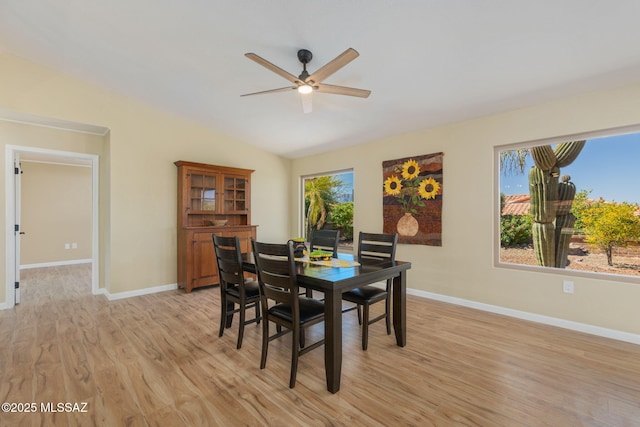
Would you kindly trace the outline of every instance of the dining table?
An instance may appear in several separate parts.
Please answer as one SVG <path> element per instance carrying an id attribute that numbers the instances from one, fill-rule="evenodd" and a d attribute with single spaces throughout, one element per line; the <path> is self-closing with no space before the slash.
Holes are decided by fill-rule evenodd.
<path id="1" fill-rule="evenodd" d="M 405 347 L 407 342 L 406 331 L 406 275 L 411 266 L 410 262 L 400 261 L 356 260 L 352 254 L 339 253 L 337 259 L 330 262 L 311 262 L 306 258 L 300 259 L 295 263 L 298 282 L 299 286 L 323 293 L 324 299 L 324 331 L 325 335 L 324 356 L 327 390 L 332 393 L 340 391 L 341 371 L 343 354 L 342 347 L 342 293 L 355 288 L 392 279 L 392 320 L 397 346 Z M 243 254 L 243 266 L 246 272 L 257 273 L 252 253 Z"/>

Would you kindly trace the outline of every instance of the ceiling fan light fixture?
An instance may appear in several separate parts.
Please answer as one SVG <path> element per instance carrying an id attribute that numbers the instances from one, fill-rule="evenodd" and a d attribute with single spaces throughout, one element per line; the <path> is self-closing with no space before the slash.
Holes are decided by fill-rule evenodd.
<path id="1" fill-rule="evenodd" d="M 303 85 L 299 85 L 297 91 L 301 94 L 308 94 L 312 92 L 313 91 L 313 87 L 311 85 L 305 84 L 301 84 Z"/>

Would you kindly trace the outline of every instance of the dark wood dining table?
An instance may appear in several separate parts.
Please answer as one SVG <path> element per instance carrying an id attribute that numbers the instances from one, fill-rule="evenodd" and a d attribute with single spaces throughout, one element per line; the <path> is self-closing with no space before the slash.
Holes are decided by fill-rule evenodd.
<path id="1" fill-rule="evenodd" d="M 355 288 L 393 278 L 392 295 L 392 311 L 393 325 L 397 345 L 403 348 L 406 344 L 406 271 L 411 268 L 411 263 L 402 261 L 363 261 L 360 265 L 349 267 L 337 267 L 323 266 L 308 262 L 296 262 L 298 281 L 300 286 L 324 293 L 325 311 L 325 319 L 324 323 L 325 333 L 325 366 L 327 389 L 332 393 L 336 393 L 340 388 L 342 357 L 342 293 Z M 245 271 L 256 273 L 252 254 L 243 254 Z M 339 254 L 339 259 L 354 261 L 353 255 L 345 254 Z"/>

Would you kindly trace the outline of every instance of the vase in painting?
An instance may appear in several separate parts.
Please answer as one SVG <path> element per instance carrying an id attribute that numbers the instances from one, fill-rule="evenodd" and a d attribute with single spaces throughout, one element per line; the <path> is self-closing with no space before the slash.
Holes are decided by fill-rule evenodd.
<path id="1" fill-rule="evenodd" d="M 405 213 L 399 220 L 397 224 L 397 231 L 399 235 L 406 236 L 414 236 L 418 233 L 419 225 L 417 219 L 410 213 Z"/>

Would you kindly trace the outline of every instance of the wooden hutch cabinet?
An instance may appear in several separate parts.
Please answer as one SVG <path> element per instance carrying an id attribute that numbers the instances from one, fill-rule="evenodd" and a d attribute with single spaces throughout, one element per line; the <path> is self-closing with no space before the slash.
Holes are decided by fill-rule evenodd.
<path id="1" fill-rule="evenodd" d="M 242 252 L 251 252 L 251 238 L 256 238 L 256 225 L 251 225 L 250 208 L 250 194 L 251 170 L 180 161 L 174 162 L 178 169 L 178 213 L 177 217 L 178 271 L 178 286 L 188 292 L 195 288 L 219 283 L 212 238 L 213 234 L 225 236 L 239 236 Z M 225 220 L 226 225 L 218 225 Z"/>

